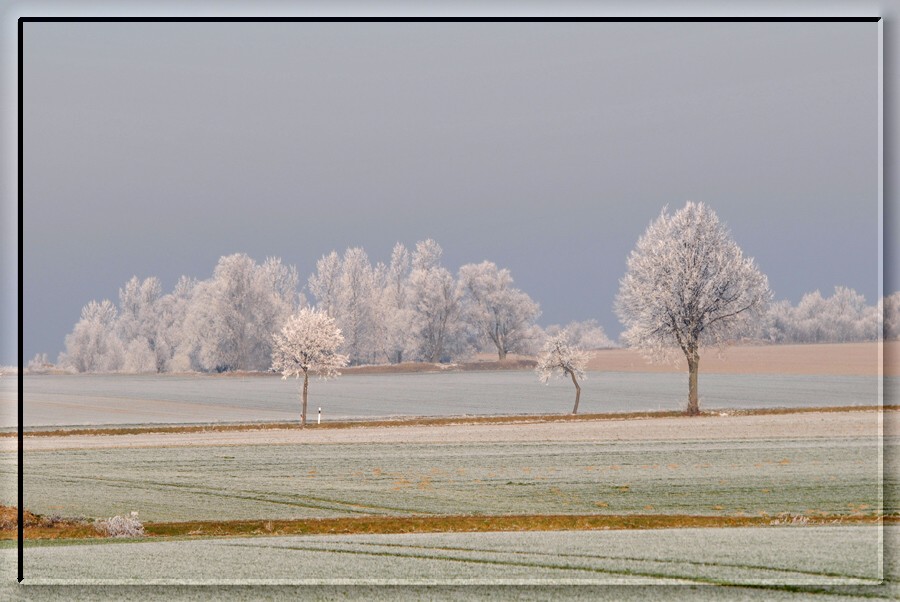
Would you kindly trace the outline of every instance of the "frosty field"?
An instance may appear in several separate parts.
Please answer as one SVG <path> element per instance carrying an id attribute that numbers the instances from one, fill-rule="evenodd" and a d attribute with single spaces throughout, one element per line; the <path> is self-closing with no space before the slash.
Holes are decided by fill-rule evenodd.
<path id="1" fill-rule="evenodd" d="M 299 420 L 298 386 L 296 380 L 284 381 L 276 376 L 229 377 L 152 375 L 57 375 L 24 377 L 24 423 L 25 427 L 114 424 L 241 422 Z M 553 380 L 548 387 L 540 384 L 532 371 L 504 371 L 377 375 L 347 375 L 329 382 L 313 381 L 310 388 L 310 416 L 315 419 L 317 407 L 322 407 L 324 420 L 368 417 L 561 413 L 569 413 L 575 396 L 570 382 Z M 870 376 L 708 374 L 700 376 L 701 409 L 877 405 L 878 401 L 878 379 Z M 687 393 L 687 374 L 610 372 L 589 372 L 581 397 L 580 413 L 670 410 L 683 410 Z M 4 390 L 0 429 L 16 426 L 14 389 Z M 897 377 L 885 378 L 885 388 L 892 388 Z M 0 385 L 11 387 L 10 380 L 0 380 Z"/>
<path id="2" fill-rule="evenodd" d="M 25 547 L 26 584 L 177 583 L 285 583 L 503 584 L 740 584 L 767 587 L 824 588 L 853 585 L 877 585 L 883 577 L 897 576 L 896 558 L 886 557 L 884 568 L 880 551 L 880 527 L 812 527 L 704 529 L 666 529 L 642 531 L 472 533 L 232 538 L 169 542 L 93 543 Z M 2 550 L 3 560 L 11 560 L 12 549 Z M 898 527 L 886 527 L 889 536 L 896 537 Z"/>
<path id="3" fill-rule="evenodd" d="M 882 561 L 896 564 L 896 557 L 881 553 L 882 534 L 896 538 L 897 527 L 831 524 L 823 527 L 785 525 L 785 515 L 835 518 L 898 512 L 896 471 L 886 470 L 881 488 L 880 425 L 895 433 L 895 412 L 851 412 L 584 421 L 571 423 L 503 424 L 54 437 L 25 437 L 25 507 L 40 514 L 105 517 L 137 510 L 144 521 L 529 514 L 764 516 L 766 527 L 494 533 L 323 535 L 137 541 L 83 541 L 61 545 L 28 543 L 25 550 L 26 583 L 748 584 L 763 589 L 712 589 L 707 599 L 804 599 L 824 592 L 850 597 L 896 596 L 896 590 L 874 585 L 882 576 Z M 3 479 L 12 480 L 16 462 L 13 441 L 5 441 L 0 456 Z M 367 590 L 356 597 L 389 599 L 410 590 Z M 572 590 L 564 597 L 597 600 L 606 590 Z M 896 437 L 884 437 L 884 458 L 895 457 Z M 14 565 L 13 548 L 0 550 L 7 566 Z M 523 599 L 546 599 L 538 590 L 526 592 Z M 641 590 L 615 590 L 616 600 Z M 892 580 L 900 571 L 889 563 L 885 569 Z M 28 588 L 15 593 L 66 591 Z M 12 503 L 13 491 L 7 490 L 3 503 Z M 353 595 L 329 590 L 321 596 Z M 120 598 L 123 592 L 112 590 L 107 597 Z"/>
<path id="4" fill-rule="evenodd" d="M 871 585 L 881 577 L 881 528 L 872 525 L 784 526 L 785 517 L 848 517 L 898 512 L 896 471 L 880 472 L 881 462 L 896 456 L 895 413 L 868 411 L 543 423 L 305 429 L 87 436 L 26 437 L 24 473 L 25 508 L 43 515 L 107 517 L 136 510 L 144 522 L 473 515 L 684 515 L 761 517 L 780 526 L 745 528 L 551 532 L 293 536 L 28 545 L 25 551 L 26 583 L 223 583 L 330 584 L 389 583 L 484 587 L 494 584 L 744 584 L 763 589 L 715 589 L 709 599 L 728 593 L 742 599 L 798 599 L 827 592 L 843 596 L 896 596 L 896 591 Z M 111 376 L 28 376 L 25 380 L 25 418 L 27 427 L 108 424 L 247 422 L 298 418 L 297 383 L 273 377 Z M 311 410 L 323 405 L 325 421 L 348 417 L 567 413 L 572 405 L 571 383 L 555 382 L 546 388 L 528 371 L 346 376 L 311 386 Z M 706 409 L 877 404 L 877 379 L 870 376 L 708 374 L 701 377 L 701 404 Z M 685 374 L 595 372 L 584 382 L 582 413 L 684 408 Z M 16 467 L 14 438 L 0 439 L 0 479 L 13 483 Z M 409 590 L 374 589 L 357 596 L 388 600 Z M 598 599 L 607 590 L 573 589 L 565 598 Z M 321 590 L 322 597 L 354 596 L 352 590 Z M 536 589 L 516 593 L 524 599 L 547 599 Z M 7 487 L 0 503 L 15 504 L 15 490 Z M 624 588 L 611 596 L 618 599 L 643 590 Z M 15 593 L 58 591 L 24 587 Z M 479 589 L 447 594 L 457 599 Z M 12 565 L 13 549 L 0 549 Z"/>
<path id="5" fill-rule="evenodd" d="M 883 505 L 880 486 L 878 411 L 851 412 L 564 423 L 375 428 L 340 430 L 249 431 L 223 445 L 217 433 L 27 438 L 24 471 L 25 506 L 38 514 L 104 517 L 136 510 L 148 521 L 300 518 L 371 515 L 454 514 L 582 514 L 586 513 L 739 514 L 894 512 L 897 508 Z M 12 480 L 16 467 L 13 440 L 6 440 L 0 458 L 3 477 Z M 887 473 L 885 501 L 895 500 L 896 480 Z M 895 439 L 885 438 L 885 457 L 892 457 Z M 13 491 L 6 491 L 2 503 L 13 503 Z"/>

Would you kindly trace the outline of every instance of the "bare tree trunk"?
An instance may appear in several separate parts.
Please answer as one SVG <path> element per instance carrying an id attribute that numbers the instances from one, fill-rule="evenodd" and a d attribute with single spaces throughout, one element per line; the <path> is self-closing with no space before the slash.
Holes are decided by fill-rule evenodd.
<path id="1" fill-rule="evenodd" d="M 574 372 L 569 372 L 574 385 L 576 389 L 576 393 L 575 404 L 573 409 L 572 414 L 577 414 L 580 398 L 581 387 L 577 381 Z"/>
<path id="2" fill-rule="evenodd" d="M 302 393 L 302 401 L 301 424 L 301 428 L 304 428 L 306 423 L 307 410 L 308 392 L 308 372 L 304 370 L 304 381 Z"/>
<path id="3" fill-rule="evenodd" d="M 497 346 L 498 350 L 499 360 L 501 361 L 505 360 L 507 355 L 507 351 L 501 346 Z"/>
<path id="4" fill-rule="evenodd" d="M 686 413 L 690 416 L 696 416 L 700 414 L 698 396 L 698 380 L 699 354 L 695 351 L 687 355 L 689 371 L 689 399 Z"/>

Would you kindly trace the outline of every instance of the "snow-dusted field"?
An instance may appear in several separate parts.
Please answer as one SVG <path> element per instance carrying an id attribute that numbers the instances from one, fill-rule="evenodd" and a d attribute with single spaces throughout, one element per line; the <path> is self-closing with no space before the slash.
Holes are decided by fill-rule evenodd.
<path id="1" fill-rule="evenodd" d="M 26 507 L 35 513 L 103 517 L 137 510 L 145 521 L 290 518 L 399 514 L 639 513 L 744 514 L 877 512 L 881 510 L 879 412 L 868 411 L 757 416 L 727 416 L 565 423 L 372 428 L 112 436 L 26 438 L 24 475 Z M 6 438 L 0 460 L 4 479 L 15 475 L 15 440 Z M 13 503 L 14 490 L 3 492 L 4 503 Z M 888 437 L 885 455 L 891 457 L 894 440 Z M 897 484 L 889 477 L 887 488 Z"/>
<path id="2" fill-rule="evenodd" d="M 296 380 L 284 381 L 276 376 L 228 377 L 202 376 L 53 375 L 24 377 L 24 417 L 25 427 L 112 424 L 241 422 L 299 420 L 298 386 Z M 347 375 L 329 382 L 312 381 L 310 387 L 310 416 L 315 419 L 317 408 L 322 406 L 324 420 L 360 417 L 564 413 L 571 411 L 575 393 L 570 381 L 552 381 L 548 387 L 540 384 L 532 371 L 506 371 L 379 375 Z M 700 374 L 701 408 L 744 408 L 873 405 L 878 403 L 878 379 L 869 376 L 769 375 Z M 661 373 L 590 372 L 583 384 L 580 413 L 683 409 L 687 394 L 687 374 Z M 16 425 L 15 396 L 11 384 L 0 380 L 3 405 L 0 427 L 12 428 Z M 897 377 L 886 378 L 886 387 L 892 387 Z"/>
<path id="3" fill-rule="evenodd" d="M 885 576 L 897 575 L 896 556 L 881 554 L 882 529 L 874 526 L 796 527 L 567 532 L 473 533 L 241 538 L 168 542 L 98 543 L 25 547 L 26 585 L 58 583 L 264 583 L 535 584 L 732 584 L 826 588 L 849 585 L 875 585 Z M 4 565 L 14 564 L 14 549 L 2 550 Z M 895 536 L 899 528 L 887 527 Z"/>
<path id="4" fill-rule="evenodd" d="M 25 506 L 38 513 L 105 517 L 138 509 L 143 520 L 166 520 L 460 513 L 584 513 L 795 514 L 896 512 L 896 480 L 888 471 L 885 495 L 879 487 L 880 427 L 894 434 L 894 412 L 850 412 L 527 424 L 370 428 L 115 436 L 26 438 Z M 519 599 L 672 599 L 684 593 L 686 599 L 827 599 L 822 590 L 847 598 L 897 595 L 897 587 L 870 585 L 880 579 L 883 559 L 888 577 L 898 575 L 897 555 L 881 553 L 882 530 L 876 526 L 829 526 L 618 531 L 319 536 L 126 543 L 110 541 L 25 548 L 26 586 L 7 590 L 8 597 L 69 599 L 72 592 L 104 599 L 162 599 L 160 590 L 93 589 L 104 583 L 208 583 L 303 584 L 303 590 L 228 590 L 232 600 L 245 595 L 319 596 L 326 599 L 467 598 L 510 594 Z M 606 588 L 495 590 L 496 584 L 604 584 Z M 0 453 L 3 478 L 10 481 L 15 469 L 15 446 L 7 439 Z M 10 580 L 15 567 L 15 550 L 0 549 L 0 559 Z M 688 590 L 684 586 L 712 583 L 762 587 Z M 94 584 L 85 589 L 29 587 L 39 583 Z M 388 582 L 418 587 L 359 589 L 354 585 Z M 672 589 L 634 589 L 641 583 L 675 585 Z M 464 589 L 422 589 L 424 583 L 439 583 Z M 894 457 L 894 438 L 886 437 L 885 457 Z M 888 526 L 883 535 L 897 542 L 900 530 Z M 179 589 L 175 599 L 199 592 Z"/>

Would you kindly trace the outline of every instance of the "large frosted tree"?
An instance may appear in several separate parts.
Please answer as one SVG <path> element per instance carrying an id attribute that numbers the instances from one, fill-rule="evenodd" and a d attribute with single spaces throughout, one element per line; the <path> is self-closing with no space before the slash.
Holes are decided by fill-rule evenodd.
<path id="1" fill-rule="evenodd" d="M 202 368 L 206 370 L 264 370 L 268 367 L 271 354 L 271 334 L 292 312 L 295 293 L 285 289 L 285 279 L 289 282 L 293 277 L 289 268 L 285 276 L 277 266 L 278 260 L 270 260 L 268 267 L 259 266 L 246 254 L 235 254 L 220 258 L 211 279 L 200 283 L 196 286 L 191 297 L 189 313 L 185 326 L 196 350 L 196 355 Z"/>
<path id="2" fill-rule="evenodd" d="M 509 269 L 500 269 L 493 262 L 485 261 L 478 264 L 467 264 L 460 268 L 458 278 L 464 309 L 463 318 L 474 327 L 480 337 L 492 344 L 496 349 L 499 360 L 505 360 L 508 352 L 524 352 L 531 341 L 535 319 L 540 315 L 539 305 L 524 292 L 512 286 L 513 281 Z"/>
<path id="3" fill-rule="evenodd" d="M 309 374 L 313 373 L 324 379 L 340 376 L 339 370 L 348 364 L 348 357 L 337 352 L 345 341 L 334 319 L 325 312 L 314 308 L 302 308 L 298 313 L 290 317 L 279 333 L 274 334 L 271 369 L 282 373 L 283 380 L 289 377 L 303 378 L 302 393 L 301 428 L 306 425 Z"/>
<path id="4" fill-rule="evenodd" d="M 627 260 L 627 271 L 621 282 L 615 304 L 616 312 L 626 329 L 622 336 L 625 342 L 652 360 L 672 359 L 672 354 L 680 349 L 687 361 L 689 377 L 688 415 L 699 415 L 698 374 L 701 347 L 712 344 L 721 346 L 734 337 L 749 331 L 761 317 L 771 296 L 766 278 L 756 266 L 753 259 L 745 257 L 715 213 L 703 203 L 688 202 L 685 207 L 670 215 L 665 208 L 640 238 Z"/>

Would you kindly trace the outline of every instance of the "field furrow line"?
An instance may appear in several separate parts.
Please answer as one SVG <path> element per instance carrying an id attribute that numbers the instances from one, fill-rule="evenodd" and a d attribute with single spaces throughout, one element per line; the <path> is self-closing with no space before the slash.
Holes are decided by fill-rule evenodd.
<path id="1" fill-rule="evenodd" d="M 565 571 L 581 571 L 614 575 L 654 578 L 680 583 L 691 582 L 713 584 L 719 583 L 704 577 L 688 577 L 674 576 L 661 573 L 653 573 L 623 569 L 619 570 L 561 564 L 523 562 L 523 561 L 498 560 L 479 558 L 464 558 L 442 555 L 414 554 L 406 554 L 391 552 L 382 552 L 333 548 L 322 548 L 298 546 L 270 546 L 251 544 L 230 544 L 237 546 L 299 551 L 383 557 L 404 558 L 423 560 L 434 560 L 463 563 L 521 567 Z"/>
<path id="2" fill-rule="evenodd" d="M 871 577 L 858 575 L 852 575 L 828 571 L 812 571 L 760 565 L 699 561 L 671 558 L 659 558 L 605 555 L 595 555 L 552 552 L 541 552 L 518 550 L 501 550 L 489 548 L 458 547 L 450 546 L 431 546 L 407 544 L 366 542 L 359 541 L 348 544 L 339 541 L 325 540 L 320 543 L 334 545 L 348 545 L 408 549 L 437 550 L 442 551 L 516 555 L 527 556 L 569 558 L 587 560 L 620 560 L 638 562 L 669 564 L 683 564 L 702 567 L 750 569 L 763 571 L 806 575 L 814 577 L 821 577 L 868 581 L 875 580 Z"/>

